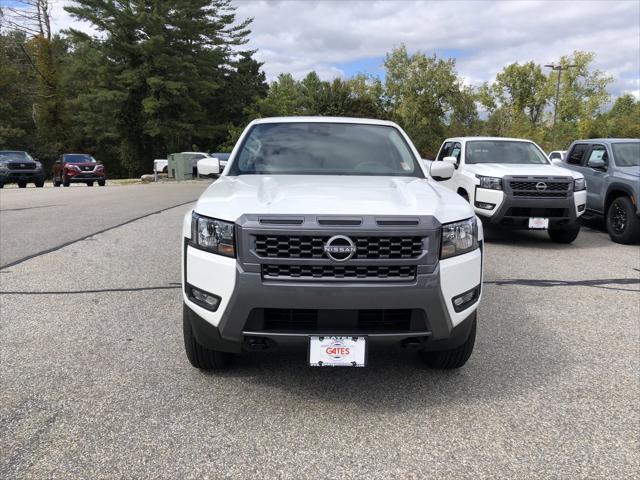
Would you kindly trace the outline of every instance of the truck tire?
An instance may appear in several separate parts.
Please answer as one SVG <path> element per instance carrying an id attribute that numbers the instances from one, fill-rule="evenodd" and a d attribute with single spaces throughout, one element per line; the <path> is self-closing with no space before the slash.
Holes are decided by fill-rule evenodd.
<path id="1" fill-rule="evenodd" d="M 91 182 L 86 182 L 87 186 L 89 187 L 93 187 L 94 183 L 93 181 L 89 181 Z"/>
<path id="2" fill-rule="evenodd" d="M 26 182 L 18 182 L 18 187 L 21 188 L 26 188 L 27 184 Z"/>
<path id="3" fill-rule="evenodd" d="M 430 367 L 440 369 L 454 369 L 459 368 L 466 364 L 472 353 L 474 348 L 476 333 L 476 318 L 474 317 L 471 329 L 465 342 L 461 345 L 453 349 L 433 352 L 423 351 L 419 352 L 422 361 Z"/>
<path id="4" fill-rule="evenodd" d="M 105 186 L 106 180 L 98 180 L 97 182 L 99 186 Z"/>
<path id="5" fill-rule="evenodd" d="M 625 196 L 615 198 L 609 207 L 606 214 L 606 227 L 610 237 L 614 242 L 624 244 L 631 244 L 640 240 L 640 218 L 636 215 L 635 208 L 629 198 Z"/>
<path id="6" fill-rule="evenodd" d="M 44 186 L 44 180 L 39 180 L 41 181 L 36 181 L 35 184 L 36 188 L 43 188 Z"/>
<path id="7" fill-rule="evenodd" d="M 69 179 L 63 176 L 62 179 L 62 184 L 64 187 L 68 187 L 70 186 L 70 182 Z"/>
<path id="8" fill-rule="evenodd" d="M 193 334 L 191 324 L 186 311 L 188 307 L 184 304 L 183 309 L 183 330 L 185 350 L 187 357 L 192 366 L 205 371 L 213 371 L 225 369 L 229 364 L 232 356 L 230 353 L 212 350 L 200 345 Z"/>
<path id="9" fill-rule="evenodd" d="M 553 242 L 558 243 L 568 244 L 573 242 L 577 238 L 580 231 L 580 224 L 562 228 L 560 229 L 549 229 L 548 234 L 550 238 Z"/>

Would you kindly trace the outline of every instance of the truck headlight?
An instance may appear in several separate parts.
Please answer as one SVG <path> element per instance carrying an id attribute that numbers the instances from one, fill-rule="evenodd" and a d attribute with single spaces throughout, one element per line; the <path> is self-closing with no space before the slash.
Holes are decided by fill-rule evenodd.
<path id="1" fill-rule="evenodd" d="M 234 224 L 232 223 L 201 216 L 193 212 L 191 229 L 192 233 L 191 244 L 196 247 L 214 253 L 235 258 Z"/>
<path id="2" fill-rule="evenodd" d="M 476 175 L 480 182 L 479 187 L 481 188 L 498 190 L 502 190 L 502 179 L 497 177 L 490 177 L 486 176 Z"/>
<path id="3" fill-rule="evenodd" d="M 0 170 L 3 170 L 8 169 L 8 162 L 0 162 Z"/>
<path id="4" fill-rule="evenodd" d="M 574 190 L 575 192 L 585 190 L 586 188 L 586 179 L 582 178 L 578 178 L 574 179 Z"/>
<path id="5" fill-rule="evenodd" d="M 478 248 L 478 231 L 475 217 L 462 221 L 446 224 L 442 226 L 442 231 L 440 257 L 442 259 L 448 258 L 470 252 Z"/>

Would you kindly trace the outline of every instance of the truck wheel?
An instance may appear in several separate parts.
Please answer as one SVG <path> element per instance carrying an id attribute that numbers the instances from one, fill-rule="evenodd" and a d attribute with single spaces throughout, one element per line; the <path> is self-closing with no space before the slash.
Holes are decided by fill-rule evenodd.
<path id="1" fill-rule="evenodd" d="M 88 187 L 92 187 L 94 183 L 95 182 L 86 182 L 86 183 Z"/>
<path id="2" fill-rule="evenodd" d="M 106 181 L 104 180 L 98 180 L 97 182 L 99 186 L 105 186 Z"/>
<path id="3" fill-rule="evenodd" d="M 419 352 L 421 358 L 424 363 L 430 367 L 440 369 L 454 369 L 462 367 L 467 362 L 471 355 L 474 347 L 476 332 L 476 318 L 474 317 L 472 326 L 466 341 L 461 345 L 453 349 L 433 352 L 423 351 Z"/>
<path id="4" fill-rule="evenodd" d="M 26 188 L 27 184 L 24 182 L 18 182 L 18 187 L 21 188 Z"/>
<path id="5" fill-rule="evenodd" d="M 549 229 L 548 234 L 550 238 L 553 242 L 567 244 L 572 243 L 577 237 L 580 231 L 580 225 L 572 225 L 574 226 L 567 227 L 560 229 Z"/>
<path id="6" fill-rule="evenodd" d="M 60 187 L 61 183 L 61 182 L 55 179 L 55 176 L 53 179 L 53 186 L 56 187 Z"/>
<path id="7" fill-rule="evenodd" d="M 62 179 L 62 184 L 64 187 L 68 187 L 70 186 L 70 182 L 69 179 L 63 176 Z"/>
<path id="8" fill-rule="evenodd" d="M 200 345 L 193 334 L 191 324 L 186 311 L 188 307 L 184 304 L 183 309 L 183 330 L 185 350 L 187 357 L 191 365 L 199 369 L 208 371 L 221 370 L 228 366 L 232 356 L 230 353 L 212 350 Z"/>
<path id="9" fill-rule="evenodd" d="M 615 243 L 628 244 L 634 243 L 640 239 L 640 220 L 636 214 L 635 209 L 629 198 L 624 195 L 615 199 L 608 208 L 606 215 L 606 226 L 610 237 Z"/>
<path id="10" fill-rule="evenodd" d="M 44 180 L 40 180 L 42 181 L 36 181 L 35 184 L 36 188 L 43 188 L 44 186 Z"/>

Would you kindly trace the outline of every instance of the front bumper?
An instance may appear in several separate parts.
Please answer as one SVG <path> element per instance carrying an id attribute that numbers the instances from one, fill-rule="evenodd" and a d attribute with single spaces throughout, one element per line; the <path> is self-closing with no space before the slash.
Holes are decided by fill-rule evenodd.
<path id="1" fill-rule="evenodd" d="M 483 189 L 476 186 L 474 198 L 474 207 L 477 214 L 491 224 L 514 229 L 528 229 L 529 218 L 534 217 L 549 218 L 549 229 L 575 225 L 579 216 L 584 213 L 586 205 L 586 191 L 573 192 L 571 188 L 564 197 L 559 198 L 531 197 L 516 196 L 514 192 L 510 187 L 510 177 L 505 177 L 503 181 L 504 187 L 503 191 Z M 494 205 L 494 208 L 480 208 L 484 204 Z"/>
<path id="2" fill-rule="evenodd" d="M 97 172 L 82 172 L 76 174 L 72 176 L 67 175 L 66 178 L 68 182 L 73 183 L 83 183 L 89 181 L 97 181 L 106 180 L 106 174 Z"/>
<path id="3" fill-rule="evenodd" d="M 183 245 L 183 296 L 186 314 L 191 320 L 193 331 L 199 343 L 211 349 L 240 353 L 254 338 L 266 339 L 271 346 L 293 342 L 306 342 L 309 335 L 331 334 L 367 336 L 373 342 L 406 342 L 419 343 L 421 348 L 432 350 L 452 348 L 465 341 L 480 298 L 460 312 L 456 312 L 452 302 L 454 297 L 481 285 L 482 275 L 482 247 L 466 254 L 440 261 L 432 272 L 419 274 L 411 281 L 393 282 L 269 281 L 258 272 L 247 271 L 234 259 L 213 254 L 191 247 L 186 240 Z M 412 310 L 411 328 L 401 331 L 353 330 L 339 326 L 339 319 L 350 312 L 362 310 L 391 310 L 395 309 Z M 265 328 L 264 313 L 270 309 L 286 309 L 292 311 L 320 311 L 329 316 L 333 326 L 326 330 L 297 328 L 290 330 L 270 330 Z M 221 300 L 216 312 L 209 311 L 191 301 L 184 287 L 185 282 L 194 287 L 217 295 Z"/>
<path id="4" fill-rule="evenodd" d="M 0 170 L 0 184 L 19 183 L 29 183 L 40 182 L 44 181 L 44 171 L 40 170 Z"/>

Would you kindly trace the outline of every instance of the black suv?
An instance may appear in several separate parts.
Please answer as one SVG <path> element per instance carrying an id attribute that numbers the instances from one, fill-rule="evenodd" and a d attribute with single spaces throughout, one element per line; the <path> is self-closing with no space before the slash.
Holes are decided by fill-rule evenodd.
<path id="1" fill-rule="evenodd" d="M 28 183 L 34 183 L 36 187 L 42 188 L 44 185 L 45 174 L 41 163 L 33 159 L 27 152 L 21 151 L 0 151 L 0 188 L 9 183 L 17 183 L 20 188 L 25 188 Z"/>

